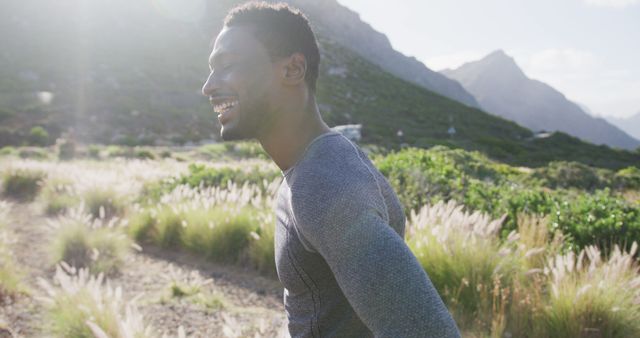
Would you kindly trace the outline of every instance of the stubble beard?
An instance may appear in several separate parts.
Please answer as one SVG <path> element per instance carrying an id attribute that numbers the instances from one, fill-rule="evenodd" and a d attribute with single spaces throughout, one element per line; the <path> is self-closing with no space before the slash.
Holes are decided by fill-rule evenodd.
<path id="1" fill-rule="evenodd" d="M 253 102 L 245 107 L 240 102 L 238 114 L 235 119 L 226 124 L 228 126 L 221 126 L 220 134 L 223 141 L 237 141 L 255 139 L 259 137 L 263 131 L 262 129 L 266 126 L 266 116 L 268 115 L 266 109 L 266 100 L 263 96 L 261 99 Z"/>

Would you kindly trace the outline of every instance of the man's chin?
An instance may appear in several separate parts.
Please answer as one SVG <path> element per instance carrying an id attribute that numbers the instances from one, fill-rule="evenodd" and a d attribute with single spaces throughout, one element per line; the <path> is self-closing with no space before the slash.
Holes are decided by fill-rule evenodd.
<path id="1" fill-rule="evenodd" d="M 221 131 L 220 130 L 220 135 L 223 141 L 233 141 L 246 140 L 251 138 L 237 128 L 231 128 L 222 126 Z"/>

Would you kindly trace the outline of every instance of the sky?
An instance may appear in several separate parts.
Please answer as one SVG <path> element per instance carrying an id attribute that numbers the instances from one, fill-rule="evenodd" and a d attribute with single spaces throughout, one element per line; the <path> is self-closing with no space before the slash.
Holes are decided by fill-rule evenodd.
<path id="1" fill-rule="evenodd" d="M 433 70 L 456 67 L 466 62 L 476 60 L 500 48 L 511 56 L 530 78 L 545 82 L 565 94 L 569 99 L 582 105 L 593 115 L 625 117 L 640 112 L 640 0 L 399 0 L 391 1 L 369 0 L 337 0 L 343 5 L 359 13 L 362 19 L 375 29 L 387 35 L 394 48 L 404 54 L 415 57 Z"/>

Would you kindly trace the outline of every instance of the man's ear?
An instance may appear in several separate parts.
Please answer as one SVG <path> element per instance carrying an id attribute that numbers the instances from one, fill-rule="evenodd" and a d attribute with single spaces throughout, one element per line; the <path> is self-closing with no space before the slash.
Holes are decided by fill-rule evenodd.
<path id="1" fill-rule="evenodd" d="M 306 76 L 307 64 L 305 56 L 301 53 L 295 53 L 288 57 L 284 66 L 284 79 L 285 84 L 290 85 L 297 85 L 304 81 Z"/>

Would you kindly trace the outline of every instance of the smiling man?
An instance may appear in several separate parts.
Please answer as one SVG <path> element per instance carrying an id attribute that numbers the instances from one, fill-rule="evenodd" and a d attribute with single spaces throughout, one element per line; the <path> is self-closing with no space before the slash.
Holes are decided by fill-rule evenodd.
<path id="1" fill-rule="evenodd" d="M 282 171 L 284 178 L 277 197 L 275 251 L 278 276 L 285 288 L 284 301 L 291 337 L 459 337 L 457 327 L 427 276 L 403 240 L 405 221 L 403 210 L 392 188 L 360 149 L 339 133 L 332 132 L 323 121 L 316 105 L 315 92 L 319 68 L 320 55 L 315 37 L 304 14 L 283 4 L 270 4 L 253 2 L 233 9 L 226 18 L 224 27 L 217 38 L 209 60 L 211 71 L 202 91 L 210 99 L 221 125 L 221 135 L 224 140 L 257 139 Z"/>

